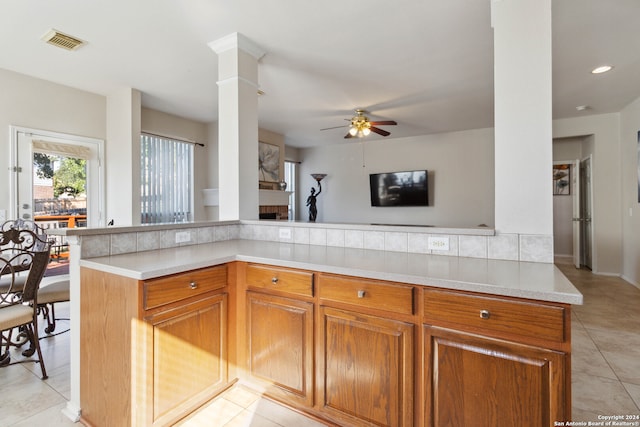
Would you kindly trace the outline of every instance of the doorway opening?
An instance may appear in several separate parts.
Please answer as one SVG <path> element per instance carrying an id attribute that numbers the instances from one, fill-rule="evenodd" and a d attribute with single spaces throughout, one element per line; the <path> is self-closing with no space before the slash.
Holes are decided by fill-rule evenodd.
<path id="1" fill-rule="evenodd" d="M 559 165 L 569 166 L 569 175 L 563 191 L 557 191 L 554 185 L 553 207 L 554 241 L 554 256 L 558 259 L 566 258 L 566 262 L 570 262 L 577 268 L 587 268 L 593 271 L 594 265 L 593 249 L 592 192 L 592 167 L 593 135 L 588 136 L 554 139 L 553 150 L 554 168 L 558 169 Z"/>
<path id="2" fill-rule="evenodd" d="M 104 207 L 103 174 L 101 160 L 103 156 L 103 141 L 91 138 L 11 126 L 11 152 L 10 218 L 17 219 L 32 220 L 39 226 L 46 229 L 98 226 L 104 225 Z M 65 236 L 51 236 L 55 239 L 48 275 L 54 274 L 54 267 L 57 274 L 65 274 L 68 268 L 68 246 Z"/>

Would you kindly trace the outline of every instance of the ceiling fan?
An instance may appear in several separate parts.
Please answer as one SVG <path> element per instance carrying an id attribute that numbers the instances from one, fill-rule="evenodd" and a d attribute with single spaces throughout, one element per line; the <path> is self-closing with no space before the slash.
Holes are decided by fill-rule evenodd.
<path id="1" fill-rule="evenodd" d="M 373 132 L 385 137 L 391 133 L 377 127 L 383 125 L 397 125 L 397 122 L 392 120 L 384 121 L 370 121 L 366 115 L 367 111 L 362 109 L 356 109 L 355 111 L 356 115 L 350 119 L 344 119 L 350 121 L 349 130 L 344 138 L 351 138 L 356 137 L 361 138 L 366 136 Z M 325 130 L 339 128 L 345 126 L 340 126 L 336 127 L 326 128 L 320 130 Z"/>

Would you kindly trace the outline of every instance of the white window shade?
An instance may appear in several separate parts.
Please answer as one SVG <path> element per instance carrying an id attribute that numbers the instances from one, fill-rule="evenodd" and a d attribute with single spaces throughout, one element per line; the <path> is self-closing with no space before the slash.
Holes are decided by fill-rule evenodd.
<path id="1" fill-rule="evenodd" d="M 168 223 L 189 221 L 193 220 L 192 214 L 193 196 L 193 144 L 159 136 L 142 134 L 141 139 L 141 223 Z"/>
<path id="2" fill-rule="evenodd" d="M 33 151 L 36 152 L 78 159 L 90 159 L 91 155 L 91 149 L 87 147 L 79 145 L 66 144 L 57 142 L 41 140 L 33 140 L 32 143 Z"/>

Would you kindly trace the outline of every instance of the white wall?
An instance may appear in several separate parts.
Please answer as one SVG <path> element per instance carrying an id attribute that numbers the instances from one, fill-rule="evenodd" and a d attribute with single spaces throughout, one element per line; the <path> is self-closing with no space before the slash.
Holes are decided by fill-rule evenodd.
<path id="1" fill-rule="evenodd" d="M 107 113 L 106 117 L 107 129 L 106 158 L 105 162 L 106 172 L 106 222 L 118 226 L 139 225 L 141 221 L 140 216 L 140 144 L 135 142 L 139 141 L 140 127 L 140 118 L 141 92 L 130 88 L 124 88 L 107 96 Z"/>
<path id="2" fill-rule="evenodd" d="M 101 139 L 106 139 L 106 97 L 71 88 L 6 70 L 0 68 L 0 154 L 0 208 L 9 211 L 10 201 L 9 189 L 10 143 L 9 126 L 11 125 Z"/>
<path id="3" fill-rule="evenodd" d="M 622 275 L 626 280 L 640 287 L 640 206 L 639 201 L 640 169 L 640 153 L 638 146 L 638 133 L 640 129 L 640 97 L 621 111 L 621 154 L 622 162 L 621 166 L 622 176 L 622 244 L 623 248 Z"/>
<path id="4" fill-rule="evenodd" d="M 583 157 L 592 153 L 592 180 L 593 202 L 592 223 L 595 244 L 593 248 L 593 272 L 603 274 L 620 274 L 622 266 L 621 182 L 620 120 L 620 113 L 586 116 L 578 118 L 557 120 L 553 122 L 553 138 L 563 138 L 589 135 L 591 139 L 587 143 L 588 148 L 583 150 Z"/>
<path id="5" fill-rule="evenodd" d="M 311 177 L 310 173 L 325 173 L 329 175 L 322 181 L 323 192 L 318 198 L 318 222 L 407 224 L 468 227 L 484 224 L 494 226 L 494 174 L 493 129 L 475 130 L 397 139 L 365 139 L 361 141 L 300 150 L 301 157 L 298 205 L 300 219 L 308 218 L 308 210 L 305 204 L 311 187 L 317 185 Z M 429 171 L 429 207 L 370 207 L 369 174 L 374 173 L 413 170 L 425 169 Z"/>

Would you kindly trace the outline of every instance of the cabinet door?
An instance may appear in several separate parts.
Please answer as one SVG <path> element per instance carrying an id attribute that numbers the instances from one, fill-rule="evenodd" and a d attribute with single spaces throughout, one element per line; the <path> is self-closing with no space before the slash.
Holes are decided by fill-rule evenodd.
<path id="1" fill-rule="evenodd" d="M 267 386 L 267 394 L 309 406 L 313 406 L 313 303 L 252 292 L 247 292 L 248 362 L 248 368 L 251 375 Z"/>
<path id="2" fill-rule="evenodd" d="M 565 369 L 566 355 L 559 352 L 432 327 L 425 326 L 425 382 L 427 389 L 425 393 L 427 403 L 425 425 L 435 427 L 445 426 L 454 427 L 476 426 L 481 427 L 548 427 L 556 421 L 564 421 L 567 414 L 563 407 L 565 400 Z M 430 409 L 429 401 L 434 404 Z"/>
<path id="3" fill-rule="evenodd" d="M 153 423 L 163 424 L 175 414 L 183 414 L 186 407 L 196 405 L 211 397 L 214 391 L 227 383 L 226 351 L 227 347 L 226 326 L 227 298 L 226 294 L 219 294 L 179 308 L 159 313 L 147 319 L 153 328 Z"/>
<path id="4" fill-rule="evenodd" d="M 400 321 L 335 309 L 324 306 L 320 308 L 321 319 L 319 327 L 318 374 L 320 409 L 333 419 L 352 425 L 402 426 L 413 426 L 413 325 Z"/>

